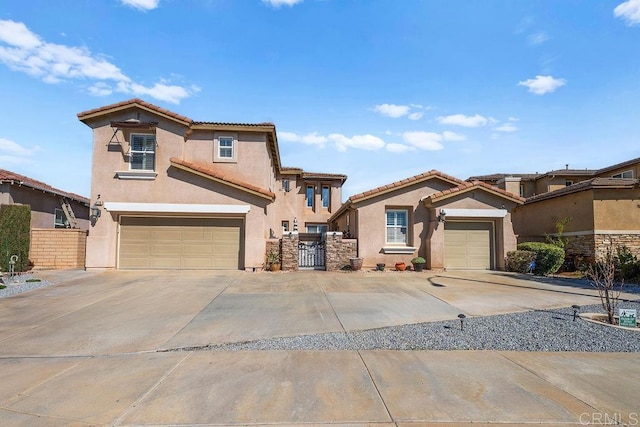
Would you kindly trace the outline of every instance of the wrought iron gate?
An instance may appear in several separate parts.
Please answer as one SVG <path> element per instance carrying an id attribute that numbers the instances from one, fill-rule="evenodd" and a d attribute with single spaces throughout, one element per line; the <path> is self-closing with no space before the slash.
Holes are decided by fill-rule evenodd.
<path id="1" fill-rule="evenodd" d="M 314 242 L 299 242 L 298 247 L 298 265 L 300 269 L 312 269 L 325 270 L 325 243 L 322 241 L 316 241 Z"/>

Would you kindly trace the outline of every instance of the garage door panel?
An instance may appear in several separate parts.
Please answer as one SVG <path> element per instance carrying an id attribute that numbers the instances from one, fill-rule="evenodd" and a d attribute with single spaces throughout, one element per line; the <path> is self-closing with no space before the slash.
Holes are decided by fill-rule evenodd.
<path id="1" fill-rule="evenodd" d="M 491 246 L 492 224 L 488 222 L 484 223 L 462 222 L 446 222 L 444 231 L 445 237 L 445 267 L 451 269 L 487 269 L 491 268 Z"/>
<path id="2" fill-rule="evenodd" d="M 149 218 L 123 217 L 121 221 L 119 256 L 119 268 L 155 268 L 159 269 L 170 268 L 201 269 L 237 269 L 242 267 L 240 262 L 241 256 L 240 245 L 243 223 L 243 219 L 197 218 L 171 218 L 153 217 Z"/>

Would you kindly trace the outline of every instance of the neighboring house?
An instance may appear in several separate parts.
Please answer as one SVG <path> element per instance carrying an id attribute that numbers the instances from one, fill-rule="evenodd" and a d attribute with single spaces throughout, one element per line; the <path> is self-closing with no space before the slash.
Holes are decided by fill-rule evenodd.
<path id="1" fill-rule="evenodd" d="M 266 241 L 295 229 L 316 233 L 326 230 L 327 219 L 340 206 L 342 185 L 346 179 L 345 175 L 305 172 L 299 168 L 282 168 L 275 126 L 271 123 L 246 124 L 236 123 L 198 122 L 138 99 L 126 101 L 79 113 L 78 119 L 93 129 L 92 199 L 101 212 L 87 238 L 86 268 L 199 269 L 249 269 L 262 267 L 265 261 Z"/>
<path id="2" fill-rule="evenodd" d="M 564 227 L 562 236 L 567 242 L 566 250 L 569 257 L 583 257 L 592 261 L 596 255 L 603 254 L 611 244 L 627 246 L 635 255 L 640 255 L 640 180 L 627 178 L 603 178 L 597 177 L 560 189 L 528 198 L 523 206 L 516 208 L 513 217 L 514 227 L 519 236 L 519 241 L 544 240 L 546 235 L 557 236 L 556 223 L 566 218 L 570 219 Z"/>
<path id="3" fill-rule="evenodd" d="M 527 241 L 544 241 L 547 236 L 558 236 L 556 224 L 568 218 L 561 237 L 567 239 L 566 251 L 569 257 L 577 257 L 593 260 L 596 255 L 604 252 L 610 244 L 624 245 L 640 256 L 640 190 L 637 179 L 640 175 L 640 157 L 597 170 L 574 170 L 568 169 L 552 171 L 542 174 L 497 174 L 468 178 L 478 179 L 509 191 L 527 186 L 524 193 L 527 198 L 525 203 L 514 211 L 513 218 L 514 229 L 520 242 Z"/>
<path id="4" fill-rule="evenodd" d="M 390 266 L 399 261 L 409 263 L 414 256 L 423 256 L 427 262 L 427 268 L 472 269 L 504 269 L 505 252 L 516 249 L 516 237 L 513 231 L 510 212 L 525 201 L 521 197 L 481 182 L 468 183 L 434 170 L 351 196 L 344 205 L 333 214 L 329 220 L 333 230 L 342 231 L 358 239 L 358 254 L 364 261 L 365 267 L 383 263 Z"/>
<path id="5" fill-rule="evenodd" d="M 89 229 L 89 200 L 82 196 L 57 189 L 37 180 L 0 168 L 0 205 L 6 204 L 11 205 L 16 204 L 29 205 L 31 209 L 31 228 L 73 228 L 85 230 Z"/>
<path id="6" fill-rule="evenodd" d="M 632 179 L 640 177 L 640 157 L 600 169 L 570 169 L 568 164 L 564 169 L 554 170 L 544 173 L 525 174 L 519 173 L 499 173 L 488 175 L 468 177 L 467 181 L 481 181 L 527 198 L 553 191 L 584 181 L 597 177 L 606 178 L 617 178 Z"/>

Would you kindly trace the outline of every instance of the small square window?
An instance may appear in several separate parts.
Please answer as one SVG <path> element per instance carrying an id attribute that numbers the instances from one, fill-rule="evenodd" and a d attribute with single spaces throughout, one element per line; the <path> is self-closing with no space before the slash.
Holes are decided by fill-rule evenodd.
<path id="1" fill-rule="evenodd" d="M 234 141 L 232 137 L 219 137 L 219 154 L 218 152 L 220 158 L 229 159 L 233 158 Z"/>
<path id="2" fill-rule="evenodd" d="M 288 232 L 290 230 L 289 227 L 289 221 L 282 221 L 282 228 L 283 232 Z"/>
<path id="3" fill-rule="evenodd" d="M 155 167 L 155 152 L 156 142 L 155 135 L 146 134 L 131 134 L 130 159 L 130 170 L 144 170 L 153 171 Z"/>
<path id="4" fill-rule="evenodd" d="M 61 209 L 56 208 L 55 211 L 54 228 L 69 228 L 69 224 L 65 214 L 64 213 Z"/>

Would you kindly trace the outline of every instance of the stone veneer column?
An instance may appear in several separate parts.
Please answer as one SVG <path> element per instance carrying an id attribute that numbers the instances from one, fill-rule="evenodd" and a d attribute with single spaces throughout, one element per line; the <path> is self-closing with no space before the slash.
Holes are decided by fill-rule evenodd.
<path id="1" fill-rule="evenodd" d="M 298 231 L 292 231 L 290 232 L 284 232 L 281 241 L 281 251 L 282 271 L 298 271 L 298 250 L 299 236 Z"/>
<path id="2" fill-rule="evenodd" d="M 336 271 L 341 269 L 344 265 L 342 261 L 342 232 L 331 231 L 324 234 L 325 245 L 325 267 L 326 271 Z"/>

